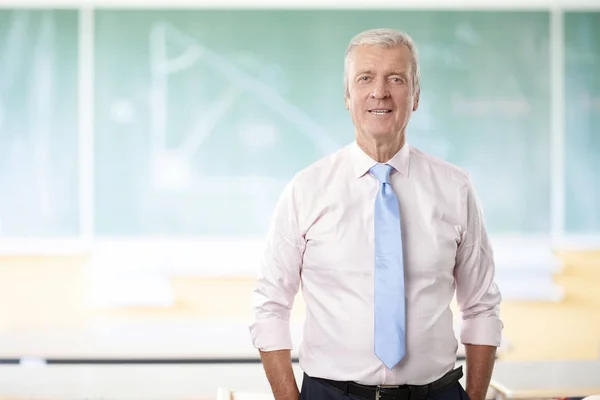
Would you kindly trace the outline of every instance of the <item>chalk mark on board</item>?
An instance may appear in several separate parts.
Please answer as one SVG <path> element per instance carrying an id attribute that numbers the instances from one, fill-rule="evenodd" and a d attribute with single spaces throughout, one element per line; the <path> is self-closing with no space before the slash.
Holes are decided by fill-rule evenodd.
<path id="1" fill-rule="evenodd" d="M 317 149 L 322 154 L 327 154 L 339 148 L 338 143 L 317 123 L 299 108 L 282 97 L 274 88 L 260 80 L 260 76 L 253 76 L 235 65 L 235 64 L 169 24 L 163 21 L 154 25 L 149 33 L 150 53 L 150 69 L 152 78 L 150 91 L 152 146 L 152 158 L 172 161 L 177 153 L 183 160 L 189 160 L 195 155 L 206 139 L 226 116 L 227 112 L 241 97 L 244 93 L 251 93 L 256 99 L 288 121 L 294 124 L 299 130 Z M 167 130 L 169 111 L 168 97 L 169 93 L 169 77 L 193 67 L 200 63 L 226 75 L 231 80 L 231 85 L 209 110 L 204 110 L 203 114 L 182 142 L 173 149 L 169 149 L 170 156 L 162 155 L 168 150 L 167 141 Z M 185 50 L 175 56 L 169 57 L 168 43 L 174 43 Z M 179 160 L 177 169 L 182 167 Z"/>

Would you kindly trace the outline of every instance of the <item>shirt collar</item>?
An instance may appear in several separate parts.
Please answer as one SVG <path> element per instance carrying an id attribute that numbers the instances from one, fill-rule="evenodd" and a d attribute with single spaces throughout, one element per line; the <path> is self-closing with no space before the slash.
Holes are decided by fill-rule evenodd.
<path id="1" fill-rule="evenodd" d="M 351 158 L 356 178 L 360 178 L 379 162 L 374 160 L 361 149 L 355 141 L 351 145 Z M 410 151 L 408 143 L 405 143 L 401 149 L 389 160 L 385 163 L 392 166 L 397 172 L 406 177 L 408 176 L 410 161 Z"/>

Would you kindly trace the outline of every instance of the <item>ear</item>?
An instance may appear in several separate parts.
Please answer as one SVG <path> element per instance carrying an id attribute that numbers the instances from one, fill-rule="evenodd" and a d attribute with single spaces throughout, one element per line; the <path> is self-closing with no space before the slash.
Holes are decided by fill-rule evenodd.
<path id="1" fill-rule="evenodd" d="M 349 100 L 347 94 L 344 98 L 344 101 L 346 110 L 349 110 Z"/>
<path id="2" fill-rule="evenodd" d="M 417 111 L 419 105 L 420 95 L 420 90 L 414 95 L 413 108 L 413 112 Z"/>

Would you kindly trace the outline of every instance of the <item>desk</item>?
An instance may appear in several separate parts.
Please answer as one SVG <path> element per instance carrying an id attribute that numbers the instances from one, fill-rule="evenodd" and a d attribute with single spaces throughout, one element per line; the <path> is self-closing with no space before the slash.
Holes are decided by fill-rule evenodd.
<path id="1" fill-rule="evenodd" d="M 591 361 L 523 362 L 497 362 L 494 371 L 490 386 L 497 391 L 499 396 L 505 399 L 531 399 L 565 397 L 585 397 L 591 395 L 600 394 L 600 359 Z"/>
<path id="2" fill-rule="evenodd" d="M 209 361 L 214 360 L 259 360 L 258 351 L 253 347 L 247 320 L 229 318 L 215 319 L 200 318 L 196 321 L 184 320 L 133 320 L 129 321 L 105 319 L 72 326 L 38 329 L 19 329 L 0 331 L 0 360 L 25 358 L 68 361 L 73 360 L 96 360 L 103 361 L 126 360 L 150 360 L 154 361 L 179 360 Z M 292 339 L 295 346 L 291 356 L 297 357 L 302 325 L 293 321 L 291 325 Z"/>
<path id="3" fill-rule="evenodd" d="M 237 364 L 231 365 L 84 365 L 20 366 L 16 365 L 0 366 L 0 400 L 130 400 L 215 400 L 218 386 L 230 387 L 238 390 L 270 393 L 270 390 L 261 364 Z M 295 378 L 301 383 L 301 371 L 298 365 L 294 365 Z"/>
<path id="4" fill-rule="evenodd" d="M 18 360 L 24 358 L 67 361 L 96 360 L 101 361 L 130 360 L 167 361 L 188 360 L 192 361 L 239 360 L 259 361 L 258 351 L 253 347 L 247 321 L 240 319 L 204 319 L 194 321 L 150 321 L 98 320 L 92 323 L 62 327 L 38 329 L 20 329 L 0 331 L 0 360 Z M 292 339 L 294 346 L 291 357 L 298 358 L 298 346 L 301 340 L 303 325 L 302 321 L 292 321 L 291 326 Z M 457 356 L 461 357 L 464 353 L 464 347 L 460 345 Z"/>
<path id="5" fill-rule="evenodd" d="M 72 360 L 204 360 L 259 359 L 258 351 L 253 347 L 247 321 L 239 319 L 205 319 L 195 321 L 151 321 L 135 320 L 129 321 L 108 319 L 85 324 L 39 329 L 19 329 L 0 331 L 0 359 L 18 359 L 22 358 Z M 292 335 L 295 346 L 293 356 L 297 357 L 297 346 L 300 341 L 301 325 L 292 323 Z"/>
<path id="6" fill-rule="evenodd" d="M 226 364 L 211 365 L 56 365 L 40 366 L 0 365 L 0 400 L 180 400 L 214 400 L 219 386 L 245 392 L 270 393 L 270 388 L 261 364 Z M 297 383 L 301 385 L 303 372 L 298 364 L 294 364 L 293 368 Z M 464 386 L 464 377 L 461 382 Z"/>

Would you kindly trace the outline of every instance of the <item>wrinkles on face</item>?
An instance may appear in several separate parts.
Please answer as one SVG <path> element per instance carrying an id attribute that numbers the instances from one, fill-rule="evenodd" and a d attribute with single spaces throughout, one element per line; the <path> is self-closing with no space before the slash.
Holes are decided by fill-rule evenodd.
<path id="1" fill-rule="evenodd" d="M 407 46 L 386 47 L 370 45 L 356 47 L 350 56 L 348 68 L 348 90 L 346 100 L 346 106 L 350 113 L 356 129 L 357 141 L 365 143 L 391 143 L 399 147 L 404 143 L 405 131 L 412 114 L 418 107 L 418 93 L 414 93 L 412 74 L 412 56 Z"/>

